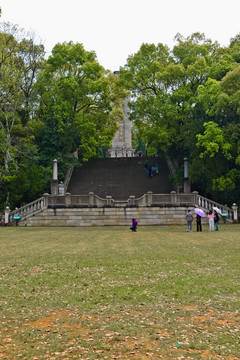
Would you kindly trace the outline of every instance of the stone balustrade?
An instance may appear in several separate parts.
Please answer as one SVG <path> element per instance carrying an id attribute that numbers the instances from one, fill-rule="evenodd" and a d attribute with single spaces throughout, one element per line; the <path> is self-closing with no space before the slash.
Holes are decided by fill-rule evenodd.
<path id="1" fill-rule="evenodd" d="M 199 207 L 206 211 L 210 210 L 214 207 L 218 207 L 223 213 L 228 213 L 228 218 L 230 221 L 237 220 L 237 209 L 231 209 L 199 195 L 198 192 L 194 192 L 186 194 L 184 193 L 177 193 L 173 191 L 169 194 L 154 194 L 150 191 L 139 198 L 137 198 L 133 195 L 126 200 L 116 200 L 107 195 L 105 199 L 98 196 L 91 192 L 87 195 L 72 195 L 69 193 L 65 193 L 65 195 L 52 195 L 46 194 L 41 198 L 31 203 L 13 211 L 6 209 L 5 214 L 5 223 L 12 223 L 14 219 L 14 216 L 19 216 L 23 219 L 45 209 L 84 208 L 110 208 L 153 207 L 177 207 L 181 206 L 194 208 L 195 207 Z"/>
<path id="2" fill-rule="evenodd" d="M 232 221 L 235 220 L 237 220 L 237 214 L 234 215 L 234 209 L 231 209 L 218 203 L 208 199 L 199 195 L 197 197 L 197 201 L 196 205 L 201 208 L 207 210 L 207 211 L 212 209 L 215 207 L 217 207 L 223 213 L 227 213 L 228 215 L 228 219 Z M 234 208 L 234 205 L 233 206 Z"/>
<path id="3" fill-rule="evenodd" d="M 18 209 L 13 210 L 15 211 L 10 211 L 9 208 L 6 208 L 5 215 L 5 223 L 11 223 L 14 221 L 14 217 L 19 216 L 21 219 L 26 217 L 27 216 L 37 212 L 38 211 L 42 210 L 45 208 L 47 208 L 46 200 L 45 196 L 38 199 Z"/>

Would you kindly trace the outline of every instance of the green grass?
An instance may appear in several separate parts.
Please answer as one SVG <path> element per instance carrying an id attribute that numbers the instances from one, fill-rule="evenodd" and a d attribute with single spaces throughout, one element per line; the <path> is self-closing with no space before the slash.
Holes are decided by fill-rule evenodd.
<path id="1" fill-rule="evenodd" d="M 186 226 L 158 227 L 140 227 L 136 233 L 132 233 L 128 228 L 120 227 L 90 228 L 26 228 L 18 227 L 0 228 L 0 314 L 1 318 L 0 331 L 0 359 L 151 359 L 240 359 L 240 344 L 239 340 L 240 320 L 239 308 L 240 294 L 240 225 L 221 225 L 219 232 L 208 232 L 205 225 L 202 233 L 186 233 Z"/>

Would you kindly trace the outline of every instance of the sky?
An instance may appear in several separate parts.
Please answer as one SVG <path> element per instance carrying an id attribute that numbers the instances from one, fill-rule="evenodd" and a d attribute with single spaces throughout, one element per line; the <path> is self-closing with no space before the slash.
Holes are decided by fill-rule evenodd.
<path id="1" fill-rule="evenodd" d="M 231 38 L 240 33 L 240 0 L 221 1 L 217 0 L 111 0 L 6 0 L 0 0 L 0 6 L 2 10 L 1 22 L 9 22 L 35 34 L 36 39 L 44 44 L 48 56 L 55 44 L 70 41 L 82 43 L 86 51 L 94 50 L 101 65 L 107 69 L 114 71 L 125 65 L 128 57 L 138 51 L 142 43 L 162 43 L 172 48 L 175 43 L 174 38 L 178 32 L 186 37 L 196 32 L 204 33 L 206 37 L 219 42 L 221 46 L 228 46 Z"/>

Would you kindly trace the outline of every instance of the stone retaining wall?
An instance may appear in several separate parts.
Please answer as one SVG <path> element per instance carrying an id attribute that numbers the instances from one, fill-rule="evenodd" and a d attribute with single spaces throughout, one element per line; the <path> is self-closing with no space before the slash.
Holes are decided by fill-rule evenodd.
<path id="1" fill-rule="evenodd" d="M 172 207 L 136 207 L 114 208 L 109 208 L 105 207 L 101 208 L 56 208 L 54 209 L 48 208 L 37 214 L 29 217 L 26 220 L 20 221 L 19 226 L 130 226 L 133 217 L 139 221 L 139 226 L 156 225 L 187 224 L 185 219 L 187 208 L 182 206 L 175 207 L 171 206 Z M 208 219 L 203 219 L 204 224 Z M 193 208 L 190 208 L 194 214 Z"/>

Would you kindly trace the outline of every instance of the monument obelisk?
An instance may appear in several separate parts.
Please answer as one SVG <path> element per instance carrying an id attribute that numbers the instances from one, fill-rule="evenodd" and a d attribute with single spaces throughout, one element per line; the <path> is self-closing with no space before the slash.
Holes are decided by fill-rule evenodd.
<path id="1" fill-rule="evenodd" d="M 131 129 L 132 125 L 130 120 L 129 119 L 130 108 L 128 107 L 129 99 L 125 99 L 125 103 L 123 107 L 122 108 L 124 115 L 124 120 L 118 122 L 119 128 L 112 142 L 112 147 L 109 151 L 110 158 L 111 157 L 133 157 L 134 155 L 134 150 L 132 147 Z M 119 71 L 115 71 L 114 73 L 115 75 L 119 75 Z"/>

